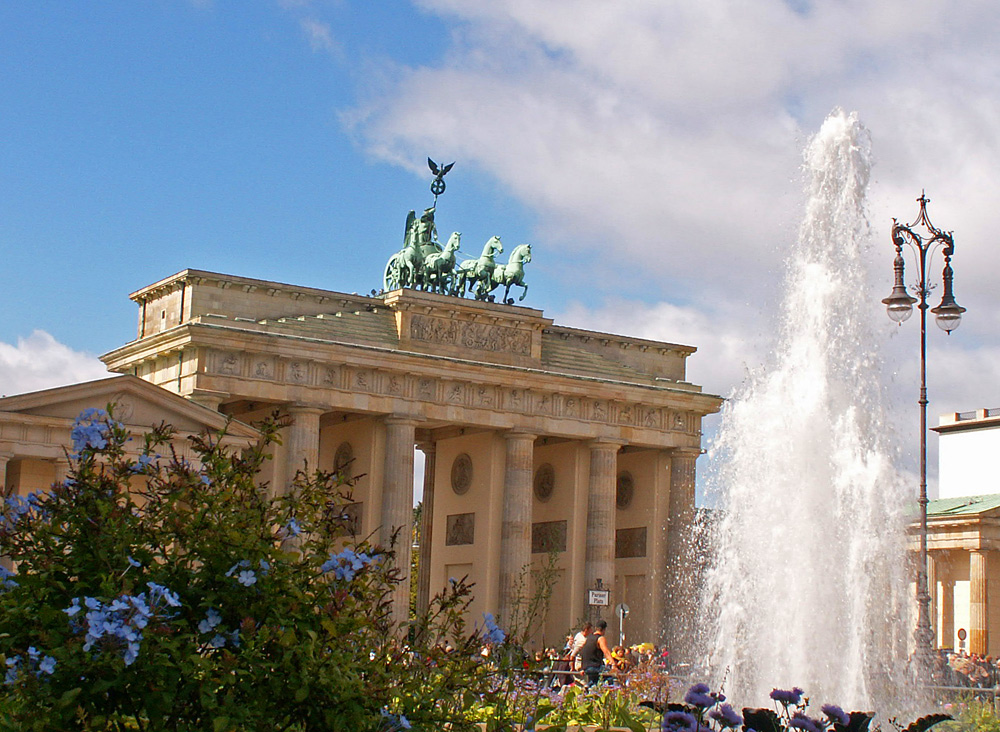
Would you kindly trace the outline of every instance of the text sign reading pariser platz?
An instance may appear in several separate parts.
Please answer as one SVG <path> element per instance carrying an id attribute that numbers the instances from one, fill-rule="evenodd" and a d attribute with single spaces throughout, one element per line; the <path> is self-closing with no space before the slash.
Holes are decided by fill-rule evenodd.
<path id="1" fill-rule="evenodd" d="M 588 604 L 592 606 L 605 606 L 609 605 L 609 590 L 588 590 Z"/>

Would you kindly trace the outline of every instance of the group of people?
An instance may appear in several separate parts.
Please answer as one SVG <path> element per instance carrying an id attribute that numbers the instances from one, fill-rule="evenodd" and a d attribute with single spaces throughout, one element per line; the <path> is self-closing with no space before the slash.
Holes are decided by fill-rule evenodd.
<path id="1" fill-rule="evenodd" d="M 627 648 L 621 645 L 611 646 L 607 638 L 607 621 L 600 620 L 595 623 L 586 622 L 575 635 L 569 635 L 561 652 L 553 648 L 535 653 L 534 659 L 538 668 L 545 673 L 548 685 L 565 686 L 572 684 L 580 675 L 588 687 L 599 683 L 602 677 L 618 677 L 635 668 L 665 661 L 666 653 L 658 654 L 652 644 L 643 644 Z"/>
<path id="2" fill-rule="evenodd" d="M 968 654 L 964 650 L 959 652 L 945 651 L 939 651 L 936 657 L 936 666 L 933 672 L 935 684 L 943 686 L 958 686 L 974 688 L 991 688 L 997 686 L 1000 681 L 1000 664 L 991 656 L 982 656 L 978 654 Z"/>

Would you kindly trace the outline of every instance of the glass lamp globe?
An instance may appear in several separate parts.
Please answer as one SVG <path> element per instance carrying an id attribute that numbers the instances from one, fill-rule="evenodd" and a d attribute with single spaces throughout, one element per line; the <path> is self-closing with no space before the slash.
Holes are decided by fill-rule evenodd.
<path id="1" fill-rule="evenodd" d="M 917 300 L 906 293 L 905 288 L 901 285 L 897 285 L 890 296 L 882 300 L 886 307 L 888 316 L 893 322 L 900 323 L 904 322 L 912 315 L 913 305 Z"/>

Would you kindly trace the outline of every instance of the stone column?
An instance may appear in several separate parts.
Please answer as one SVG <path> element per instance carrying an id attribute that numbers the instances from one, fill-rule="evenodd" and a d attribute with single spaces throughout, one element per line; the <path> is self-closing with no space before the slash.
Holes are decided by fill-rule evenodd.
<path id="1" fill-rule="evenodd" d="M 434 493 L 435 485 L 434 477 L 436 470 L 436 442 L 418 444 L 418 447 L 425 455 L 420 534 L 420 545 L 417 584 L 417 597 L 416 604 L 418 613 L 426 611 L 430 601 L 430 577 L 432 556 L 431 551 L 433 536 Z"/>
<path id="2" fill-rule="evenodd" d="M 0 496 L 5 497 L 7 496 L 6 482 L 7 478 L 7 466 L 9 462 L 13 457 L 13 453 L 2 452 L 0 455 Z"/>
<path id="3" fill-rule="evenodd" d="M 191 391 L 187 396 L 189 400 L 206 407 L 214 411 L 218 411 L 223 401 L 230 398 L 230 394 L 226 392 L 197 388 Z"/>
<path id="4" fill-rule="evenodd" d="M 970 554 L 970 619 L 969 652 L 985 656 L 988 652 L 988 625 L 989 611 L 987 550 L 972 550 Z"/>
<path id="5" fill-rule="evenodd" d="M 513 630 L 514 620 L 518 620 L 516 609 L 519 596 L 530 592 L 530 574 L 524 574 L 531 561 L 531 500 L 534 435 L 515 432 L 505 433 L 506 446 L 499 572 L 499 621 L 502 626 Z M 521 583 L 522 576 L 526 582 Z"/>
<path id="6" fill-rule="evenodd" d="M 937 609 L 938 611 L 937 586 L 936 563 L 935 556 L 930 552 L 928 552 L 927 559 L 927 582 L 929 597 L 930 598 L 929 607 L 930 622 L 932 634 L 932 648 L 939 648 L 939 627 Z"/>
<path id="7" fill-rule="evenodd" d="M 54 483 L 62 483 L 68 478 L 70 469 L 70 461 L 64 457 L 54 460 Z"/>
<path id="8" fill-rule="evenodd" d="M 666 642 L 673 661 L 688 661 L 690 652 L 689 641 L 693 638 L 692 625 L 693 598 L 697 597 L 698 591 L 692 573 L 692 542 L 695 513 L 695 462 L 701 451 L 695 448 L 676 449 L 671 456 L 670 505 L 667 531 L 668 561 L 667 569 L 668 587 Z"/>
<path id="9" fill-rule="evenodd" d="M 955 585 L 954 580 L 949 577 L 942 580 L 942 584 L 940 601 L 941 605 L 941 646 L 945 648 L 952 648 L 956 650 L 955 641 L 954 612 L 954 595 Z"/>
<path id="10" fill-rule="evenodd" d="M 14 454 L 4 452 L 0 454 L 0 497 L 7 498 L 6 480 L 7 476 L 7 465 Z M 0 565 L 9 571 L 13 570 L 13 563 L 9 556 L 3 555 L 0 558 Z"/>
<path id="11" fill-rule="evenodd" d="M 396 564 L 400 579 L 392 594 L 392 618 L 394 622 L 405 622 L 409 616 L 410 574 L 410 555 L 412 543 L 413 471 L 413 456 L 416 420 L 407 417 L 389 416 L 384 419 L 386 432 L 379 541 L 385 547 L 392 547 L 396 553 Z"/>
<path id="12" fill-rule="evenodd" d="M 585 591 L 597 588 L 599 580 L 601 589 L 611 590 L 614 582 L 615 503 L 618 443 L 602 441 L 590 442 L 590 461 L 585 562 Z M 588 617 L 592 622 L 601 618 L 603 610 L 610 617 L 611 609 L 588 605 Z"/>
<path id="13" fill-rule="evenodd" d="M 281 485 L 275 486 L 275 493 L 279 495 L 286 494 L 291 491 L 297 472 L 301 470 L 308 474 L 312 473 L 318 468 L 320 419 L 325 410 L 317 406 L 295 404 L 287 406 L 287 412 L 293 421 L 287 429 L 285 440 L 285 473 Z"/>
<path id="14" fill-rule="evenodd" d="M 667 613 L 667 603 L 669 596 L 669 576 L 667 571 L 669 562 L 668 545 L 668 525 L 670 506 L 669 476 L 670 464 L 669 452 L 660 451 L 657 459 L 653 484 L 653 513 L 649 520 L 650 544 L 650 586 L 651 590 L 650 605 L 650 631 L 654 634 L 648 639 L 660 646 L 665 641 L 664 624 Z"/>

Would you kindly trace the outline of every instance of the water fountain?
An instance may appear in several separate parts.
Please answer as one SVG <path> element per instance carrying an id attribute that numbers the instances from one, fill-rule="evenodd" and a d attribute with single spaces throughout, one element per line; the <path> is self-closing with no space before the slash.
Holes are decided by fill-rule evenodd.
<path id="1" fill-rule="evenodd" d="M 894 470 L 885 434 L 879 361 L 870 323 L 879 300 L 867 282 L 867 262 L 871 259 L 866 204 L 871 159 L 869 134 L 854 115 L 835 110 L 810 142 L 804 154 L 808 204 L 797 242 L 788 255 L 779 337 L 769 365 L 753 373 L 727 404 L 713 452 L 709 497 L 723 510 L 713 530 L 713 564 L 706 579 L 704 652 L 717 685 L 725 677 L 726 693 L 746 704 L 765 704 L 772 688 L 804 687 L 813 699 L 859 709 L 886 702 L 904 670 L 909 622 L 904 535 L 906 491 Z"/>

